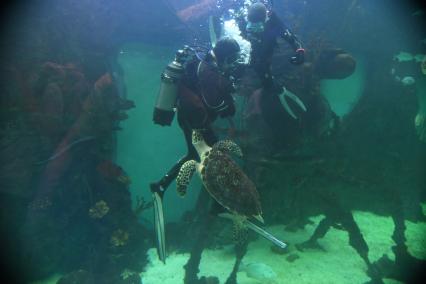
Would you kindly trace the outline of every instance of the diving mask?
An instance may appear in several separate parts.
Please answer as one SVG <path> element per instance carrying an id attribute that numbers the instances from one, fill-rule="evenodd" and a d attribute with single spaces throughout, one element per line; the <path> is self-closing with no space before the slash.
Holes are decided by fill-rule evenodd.
<path id="1" fill-rule="evenodd" d="M 249 33 L 260 33 L 264 31 L 264 22 L 259 22 L 253 23 L 249 21 L 248 22 L 246 26 L 246 31 Z"/>

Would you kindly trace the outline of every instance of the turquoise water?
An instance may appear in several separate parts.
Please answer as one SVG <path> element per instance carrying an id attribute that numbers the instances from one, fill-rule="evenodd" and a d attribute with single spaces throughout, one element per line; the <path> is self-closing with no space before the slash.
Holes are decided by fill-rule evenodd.
<path id="1" fill-rule="evenodd" d="M 364 60 L 362 56 L 355 56 L 357 59 L 357 65 L 354 74 L 342 80 L 321 80 L 321 91 L 323 95 L 329 102 L 332 109 L 338 116 L 342 117 L 347 114 L 351 111 L 358 101 L 362 94 L 365 83 L 365 69 Z"/>
<path id="2" fill-rule="evenodd" d="M 234 96 L 236 112 L 232 119 L 218 119 L 211 125 L 220 140 L 231 139 L 241 148 L 243 156 L 227 155 L 254 185 L 259 196 L 264 224 L 250 219 L 257 226 L 264 229 L 269 240 L 262 237 L 261 229 L 246 231 L 247 221 L 225 219 L 218 211 L 227 209 L 213 206 L 218 196 L 206 190 L 198 174 L 192 178 L 184 198 L 177 194 L 175 180 L 168 188 L 163 198 L 166 260 L 160 260 L 150 184 L 159 180 L 188 151 L 183 134 L 175 118 L 171 126 L 162 127 L 153 123 L 153 111 L 160 88 L 162 72 L 184 44 L 210 46 L 209 16 L 221 16 L 225 22 L 247 1 L 185 0 L 132 0 L 124 2 L 108 0 L 46 0 L 43 5 L 20 2 L 4 6 L 0 48 L 0 206 L 2 263 L 8 283 L 193 284 L 207 283 L 246 284 L 352 284 L 358 283 L 381 284 L 422 283 L 426 258 L 426 77 L 419 68 L 426 57 L 426 9 L 415 1 L 333 1 L 265 1 L 301 40 L 306 51 L 304 64 L 294 65 L 288 61 L 295 53 L 285 41 L 279 41 L 273 57 L 273 78 L 306 104 L 306 113 L 289 101 L 297 117 L 293 119 L 276 98 L 259 87 L 259 80 L 249 71 L 235 83 L 237 90 Z M 226 34 L 240 39 L 237 27 L 230 20 Z M 236 172 L 221 160 L 221 167 L 236 180 Z M 337 49 L 350 61 L 339 61 L 332 55 Z M 281 249 L 268 233 L 288 246 Z M 343 76 L 355 61 L 357 69 Z"/>
<path id="3" fill-rule="evenodd" d="M 151 200 L 151 193 L 148 184 L 161 178 L 169 168 L 173 166 L 175 162 L 186 154 L 186 146 L 183 135 L 175 119 L 171 127 L 159 127 L 152 122 L 152 113 L 159 87 L 161 73 L 164 67 L 170 60 L 169 55 L 174 53 L 177 47 L 173 46 L 167 48 L 141 44 L 130 44 L 122 47 L 118 61 L 124 70 L 128 98 L 135 102 L 136 108 L 128 112 L 129 118 L 122 125 L 123 131 L 118 133 L 117 158 L 117 163 L 129 170 L 129 174 L 132 178 L 131 192 L 134 197 L 138 196 L 143 197 L 147 200 Z M 188 196 L 184 199 L 180 199 L 175 193 L 175 182 L 169 187 L 170 194 L 166 194 L 164 203 L 166 218 L 170 221 L 178 221 L 184 211 L 192 207 L 199 191 L 201 184 L 193 183 L 188 191 Z M 149 212 L 143 217 L 152 222 L 153 216 Z M 178 202 L 179 206 L 175 206 Z"/>

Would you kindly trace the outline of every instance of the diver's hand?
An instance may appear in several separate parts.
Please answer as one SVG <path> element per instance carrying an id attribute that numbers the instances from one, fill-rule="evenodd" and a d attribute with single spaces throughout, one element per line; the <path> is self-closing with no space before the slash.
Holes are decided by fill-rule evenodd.
<path id="1" fill-rule="evenodd" d="M 292 64 L 299 65 L 303 63 L 304 63 L 304 58 L 305 50 L 302 48 L 300 48 L 296 50 L 296 54 L 290 58 L 290 61 Z"/>

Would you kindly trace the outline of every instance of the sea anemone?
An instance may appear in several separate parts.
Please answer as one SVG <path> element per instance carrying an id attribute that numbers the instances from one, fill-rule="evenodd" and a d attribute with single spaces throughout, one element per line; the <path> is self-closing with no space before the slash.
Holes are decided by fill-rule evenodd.
<path id="1" fill-rule="evenodd" d="M 128 232 L 121 230 L 123 229 L 118 229 L 113 232 L 110 239 L 110 243 L 115 247 L 122 246 L 126 245 L 128 240 L 129 236 Z"/>
<path id="2" fill-rule="evenodd" d="M 100 201 L 98 201 L 94 206 L 89 209 L 89 216 L 94 219 L 99 219 L 103 217 L 108 213 L 109 209 L 109 208 L 106 202 L 102 200 Z"/>

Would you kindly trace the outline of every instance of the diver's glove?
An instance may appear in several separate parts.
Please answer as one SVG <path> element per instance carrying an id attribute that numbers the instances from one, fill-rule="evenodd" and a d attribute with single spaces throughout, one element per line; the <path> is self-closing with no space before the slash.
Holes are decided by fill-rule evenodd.
<path id="1" fill-rule="evenodd" d="M 305 50 L 302 48 L 298 48 L 296 51 L 295 55 L 290 58 L 290 61 L 292 64 L 299 65 L 303 63 L 304 63 L 304 58 Z"/>

